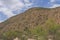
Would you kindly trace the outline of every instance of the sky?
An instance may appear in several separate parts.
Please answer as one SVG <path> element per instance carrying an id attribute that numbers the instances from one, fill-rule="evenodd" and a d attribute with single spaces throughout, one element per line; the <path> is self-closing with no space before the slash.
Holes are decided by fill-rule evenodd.
<path id="1" fill-rule="evenodd" d="M 3 22 L 9 18 L 13 16 L 18 15 L 18 14 L 23 12 L 29 9 L 30 8 L 34 7 L 38 7 L 51 8 L 55 8 L 60 6 L 60 0 L 0 0 L 0 23 Z"/>

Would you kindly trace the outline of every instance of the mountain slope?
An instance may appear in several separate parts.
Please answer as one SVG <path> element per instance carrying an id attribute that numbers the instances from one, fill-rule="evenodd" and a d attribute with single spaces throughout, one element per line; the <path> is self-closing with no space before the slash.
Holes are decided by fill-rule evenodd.
<path id="1" fill-rule="evenodd" d="M 3 26 L 5 26 L 9 28 L 8 26 L 12 27 L 13 25 L 15 29 L 15 26 L 22 27 L 21 26 L 23 27 L 26 26 L 27 27 L 37 25 L 42 23 L 46 21 L 48 14 L 49 13 L 43 13 L 43 10 L 39 10 L 39 8 L 32 8 L 34 9 L 29 9 L 29 10 L 23 13 L 9 19 L 10 20 L 5 21 Z M 45 12 L 47 12 L 46 10 Z M 18 26 L 18 25 L 19 25 L 19 26 Z"/>
<path id="2" fill-rule="evenodd" d="M 46 22 L 49 20 L 51 20 L 55 23 L 59 25 L 60 23 L 60 10 L 59 12 L 60 8 L 51 9 L 43 8 L 32 8 L 30 9 L 25 12 L 20 14 L 13 17 L 12 17 L 1 24 L 0 25 L 0 29 L 1 27 L 0 31 L 0 35 L 6 32 L 13 31 L 11 30 L 16 31 L 23 32 L 24 34 L 25 30 L 26 29 L 28 28 L 29 30 L 33 29 L 39 25 L 43 27 L 44 29 L 48 28 L 46 26 Z M 47 24 L 48 26 L 50 25 L 48 24 Z"/>

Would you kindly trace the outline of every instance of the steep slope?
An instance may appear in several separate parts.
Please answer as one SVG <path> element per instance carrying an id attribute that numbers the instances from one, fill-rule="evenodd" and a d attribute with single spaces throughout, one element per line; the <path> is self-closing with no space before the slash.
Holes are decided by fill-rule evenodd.
<path id="1" fill-rule="evenodd" d="M 32 8 L 30 9 L 25 12 L 20 14 L 13 17 L 12 17 L 1 24 L 0 23 L 1 31 L 0 29 L 0 34 L 10 31 L 13 31 L 11 30 L 16 31 L 24 32 L 26 30 L 24 29 L 28 29 L 27 28 L 31 30 L 32 29 L 33 29 L 39 25 L 44 27 L 45 28 L 46 28 L 45 25 L 48 19 L 49 20 L 53 20 L 56 24 L 60 24 L 60 10 L 59 12 L 60 8 L 51 9 L 43 8 Z"/>
<path id="2" fill-rule="evenodd" d="M 37 8 L 32 8 L 34 9 L 29 9 L 29 10 L 23 13 L 9 19 L 10 20 L 5 21 L 3 26 L 6 27 L 3 29 L 9 30 L 5 28 L 10 28 L 14 29 L 14 28 L 18 29 L 19 27 L 19 29 L 23 29 L 25 27 L 31 27 L 29 26 L 33 27 L 40 24 L 44 23 L 48 18 L 48 17 L 49 11 L 48 10 L 50 10 L 48 9 L 45 10 L 40 8 L 41 9 Z M 47 10 L 48 11 L 48 12 L 47 14 Z M 8 27 L 9 26 L 11 27 Z M 12 28 L 12 26 L 13 26 L 13 27 Z M 16 27 L 17 27 L 18 28 L 16 28 Z M 23 28 L 20 28 L 21 27 Z"/>
<path id="3" fill-rule="evenodd" d="M 20 27 L 21 25 L 23 27 L 26 26 L 26 27 L 32 26 L 33 27 L 33 26 L 36 26 L 36 25 L 43 24 L 46 20 L 50 19 L 50 18 L 53 19 L 56 23 L 60 23 L 59 20 L 60 20 L 60 11 L 59 11 L 59 8 L 56 8 L 56 9 L 46 9 L 46 8 L 32 8 L 21 14 L 19 14 L 19 15 L 15 16 L 5 21 L 5 22 L 3 22 L 3 24 L 1 24 L 4 27 L 5 26 L 9 28 L 8 26 L 10 26 L 11 27 L 14 26 L 15 29 L 15 26 L 17 26 Z M 18 25 L 19 25 L 19 26 Z M 0 26 L 1 27 L 1 26 Z"/>

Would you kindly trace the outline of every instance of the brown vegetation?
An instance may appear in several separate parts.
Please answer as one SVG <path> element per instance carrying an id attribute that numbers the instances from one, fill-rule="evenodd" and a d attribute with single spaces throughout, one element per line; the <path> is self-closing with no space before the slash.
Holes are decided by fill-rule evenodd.
<path id="1" fill-rule="evenodd" d="M 48 30 L 50 28 L 50 26 L 53 28 L 52 26 L 56 24 L 58 24 L 59 25 L 60 24 L 60 8 L 55 8 L 55 9 L 48 9 L 48 8 L 32 8 L 28 10 L 25 12 L 15 16 L 16 16 L 12 17 L 11 18 L 0 24 L 0 37 L 3 33 L 9 32 L 10 33 L 11 31 L 14 32 L 13 34 L 15 33 L 15 31 L 20 32 L 23 34 L 29 35 L 30 38 L 32 36 L 33 37 L 33 35 L 29 33 L 31 32 L 32 29 L 35 29 L 39 25 L 39 27 L 42 27 L 44 30 Z M 52 29 L 50 31 L 53 30 L 52 32 L 50 32 L 50 35 L 53 35 L 54 34 L 54 31 L 55 29 Z M 49 24 L 49 21 L 51 22 L 51 24 Z M 52 22 L 50 20 L 52 20 Z M 49 35 L 49 33 L 47 35 Z M 32 30 L 35 31 L 35 30 Z M 17 36 L 17 35 L 14 35 Z M 53 24 L 52 23 L 53 22 Z M 51 24 L 52 24 L 52 25 Z M 37 29 L 36 29 L 37 30 Z M 9 31 L 10 31 L 10 32 Z M 45 31 L 44 31 L 45 32 Z M 38 32 L 39 33 L 39 32 Z M 42 32 L 41 33 L 42 33 Z M 7 33 L 8 34 L 8 33 Z M 37 34 L 37 33 L 36 33 Z M 30 34 L 30 35 L 29 34 Z M 39 34 L 38 34 L 39 35 Z M 45 35 L 45 34 L 44 34 Z M 8 40 L 9 40 L 9 39 Z"/>

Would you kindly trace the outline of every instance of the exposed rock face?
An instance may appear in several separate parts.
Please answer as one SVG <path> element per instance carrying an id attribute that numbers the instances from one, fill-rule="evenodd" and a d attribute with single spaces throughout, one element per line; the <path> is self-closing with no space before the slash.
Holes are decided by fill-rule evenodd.
<path id="1" fill-rule="evenodd" d="M 34 39 L 30 39 L 32 38 L 28 39 L 29 40 L 36 40 Z"/>
<path id="2" fill-rule="evenodd" d="M 17 36 L 14 40 L 20 40 Z"/>

